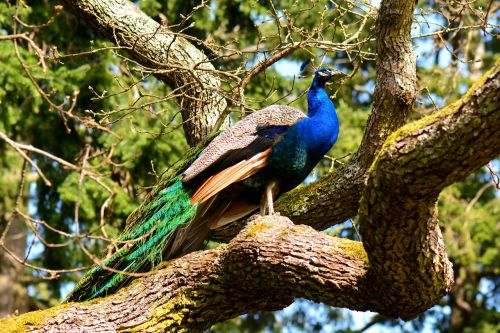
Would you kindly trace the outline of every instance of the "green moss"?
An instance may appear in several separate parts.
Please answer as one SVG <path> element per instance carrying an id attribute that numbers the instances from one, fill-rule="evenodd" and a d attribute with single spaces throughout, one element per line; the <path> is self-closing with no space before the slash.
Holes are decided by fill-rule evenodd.
<path id="1" fill-rule="evenodd" d="M 63 304 L 58 306 L 44 310 L 33 311 L 19 316 L 11 317 L 0 320 L 0 327 L 2 328 L 2 332 L 14 333 L 15 332 L 24 332 L 33 327 L 41 327 L 43 323 L 50 319 L 54 317 L 63 309 L 68 308 L 71 304 Z"/>
<path id="2" fill-rule="evenodd" d="M 319 181 L 306 186 L 302 186 L 298 187 L 291 191 L 285 194 L 279 199 L 275 205 L 276 210 L 280 212 L 286 216 L 292 216 L 300 211 L 304 207 L 305 203 L 318 196 L 321 186 L 326 183 L 330 183 L 325 178 L 337 176 L 337 173 L 335 172 L 323 178 Z"/>
<path id="3" fill-rule="evenodd" d="M 169 328 L 175 327 L 177 331 L 182 332 L 182 322 L 188 313 L 190 308 L 196 308 L 196 302 L 192 296 L 185 293 L 180 293 L 180 294 L 154 309 L 149 320 L 137 326 L 123 330 L 119 332 L 148 332 L 169 331 Z"/>
<path id="4" fill-rule="evenodd" d="M 255 223 L 246 228 L 246 232 L 251 236 L 254 236 L 259 233 L 271 227 L 269 224 L 260 222 L 261 223 Z"/>
<path id="5" fill-rule="evenodd" d="M 354 241 L 344 238 L 334 238 L 335 242 L 334 249 L 336 250 L 340 250 L 345 253 L 350 257 L 362 260 L 364 264 L 368 265 L 369 262 L 367 254 L 363 246 L 362 242 Z"/>
<path id="6" fill-rule="evenodd" d="M 167 261 L 162 261 L 159 265 L 155 267 L 155 270 L 159 270 L 169 268 L 171 265 L 172 267 L 173 260 L 165 260 Z"/>

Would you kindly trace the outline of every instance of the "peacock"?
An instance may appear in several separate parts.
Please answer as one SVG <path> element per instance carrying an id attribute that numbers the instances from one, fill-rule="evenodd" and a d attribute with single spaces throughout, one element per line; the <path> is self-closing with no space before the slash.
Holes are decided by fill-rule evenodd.
<path id="1" fill-rule="evenodd" d="M 242 218 L 259 209 L 261 214 L 274 214 L 273 202 L 276 198 L 300 184 L 335 143 L 339 132 L 339 123 L 334 105 L 324 86 L 329 80 L 344 74 L 336 69 L 321 68 L 316 70 L 307 96 L 308 106 L 308 115 L 292 107 L 281 105 L 272 105 L 250 114 L 217 136 L 202 150 L 191 154 L 191 159 L 164 181 L 154 188 L 140 208 L 129 218 L 130 222 L 118 240 L 120 245 L 114 254 L 87 272 L 68 297 L 66 301 L 85 301 L 110 294 L 127 285 L 138 273 L 150 271 L 163 261 L 178 257 L 201 248 L 210 231 Z"/>

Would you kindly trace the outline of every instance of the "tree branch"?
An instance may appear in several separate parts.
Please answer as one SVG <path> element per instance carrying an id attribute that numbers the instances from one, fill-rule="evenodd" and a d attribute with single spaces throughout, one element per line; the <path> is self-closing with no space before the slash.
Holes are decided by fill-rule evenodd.
<path id="1" fill-rule="evenodd" d="M 386 142 L 371 169 L 360 207 L 360 229 L 376 280 L 383 298 L 391 304 L 395 314 L 400 313 L 403 308 L 407 311 L 413 307 L 416 314 L 438 301 L 444 293 L 449 291 L 453 282 L 453 271 L 447 257 L 438 223 L 436 202 L 442 189 L 472 173 L 500 154 L 500 62 L 484 75 L 483 79 L 476 83 L 462 99 L 438 112 L 406 126 L 394 133 Z M 419 297 L 417 302 L 414 295 L 418 290 Z"/>
<path id="2" fill-rule="evenodd" d="M 131 2 L 127 0 L 111 0 L 105 1 L 97 0 L 64 1 L 80 19 L 82 18 L 115 43 L 127 50 L 130 55 L 143 66 L 150 68 L 155 76 L 166 83 L 174 89 L 179 89 L 181 96 L 177 99 L 184 121 L 184 129 L 188 143 L 192 146 L 199 142 L 210 133 L 219 116 L 227 107 L 226 98 L 222 95 L 221 81 L 219 77 L 215 75 L 216 70 L 205 55 L 186 39 L 162 26 L 141 11 Z"/>
<path id="3" fill-rule="evenodd" d="M 6 327 L 34 332 L 49 331 L 53 332 L 126 331 L 136 330 L 201 332 L 215 322 L 234 317 L 239 314 L 261 310 L 278 309 L 290 304 L 295 297 L 304 297 L 334 305 L 364 310 L 377 306 L 365 293 L 370 284 L 364 279 L 368 268 L 365 254 L 361 243 L 328 237 L 306 226 L 295 226 L 285 217 L 266 217 L 250 225 L 226 246 L 210 251 L 195 252 L 174 261 L 154 275 L 145 277 L 114 295 L 86 303 L 75 303 L 36 313 L 36 318 L 25 315 L 0 322 Z"/>
<path id="4" fill-rule="evenodd" d="M 373 98 L 373 106 L 361 144 L 354 159 L 359 162 L 360 168 L 365 169 L 369 168 L 378 152 L 389 135 L 405 123 L 413 107 L 417 91 L 416 64 L 416 58 L 413 52 L 411 33 L 411 26 L 414 12 L 417 1 L 403 1 L 390 0 L 382 1 L 377 18 L 376 26 L 377 32 L 376 85 Z"/>

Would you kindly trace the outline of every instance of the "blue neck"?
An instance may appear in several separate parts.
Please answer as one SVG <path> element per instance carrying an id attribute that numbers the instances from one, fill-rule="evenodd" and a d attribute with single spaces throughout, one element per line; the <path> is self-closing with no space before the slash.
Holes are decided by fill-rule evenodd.
<path id="1" fill-rule="evenodd" d="M 333 102 L 329 97 L 324 85 L 314 80 L 308 94 L 308 117 L 304 124 L 303 131 L 308 133 L 307 138 L 308 144 L 312 150 L 316 158 L 321 159 L 336 141 L 339 131 L 339 124 L 335 108 Z"/>
<path id="2" fill-rule="evenodd" d="M 308 116 L 311 117 L 318 115 L 326 116 L 328 119 L 328 116 L 336 116 L 335 108 L 333 103 L 329 97 L 324 85 L 325 84 L 319 84 L 315 79 L 310 88 L 308 95 Z"/>

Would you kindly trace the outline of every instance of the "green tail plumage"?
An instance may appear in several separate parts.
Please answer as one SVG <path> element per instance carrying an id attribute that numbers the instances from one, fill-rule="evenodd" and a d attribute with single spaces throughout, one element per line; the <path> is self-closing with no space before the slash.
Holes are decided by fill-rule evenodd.
<path id="1" fill-rule="evenodd" d="M 199 247 L 199 243 L 190 248 L 190 243 L 185 241 L 190 233 L 182 233 L 180 227 L 189 226 L 196 214 L 197 204 L 190 205 L 191 190 L 182 183 L 181 174 L 199 155 L 203 149 L 219 132 L 216 132 L 209 136 L 197 147 L 190 150 L 185 158 L 155 186 L 142 205 L 129 216 L 126 228 L 119 239 L 119 250 L 109 258 L 103 260 L 103 264 L 89 270 L 66 299 L 66 301 L 86 301 L 113 293 L 130 282 L 135 277 L 126 273 L 140 273 L 149 271 L 165 260 L 176 257 Z"/>
<path id="2" fill-rule="evenodd" d="M 141 207 L 140 219 L 129 225 L 119 239 L 120 248 L 113 256 L 103 261 L 103 266 L 97 266 L 90 270 L 86 274 L 68 297 L 66 301 L 85 301 L 112 293 L 129 283 L 134 278 L 129 273 L 147 272 L 159 264 L 165 258 L 164 253 L 172 250 L 172 239 L 169 235 L 180 226 L 188 225 L 196 214 L 197 204 L 191 205 L 190 201 L 191 195 L 190 191 L 184 187 L 180 177 L 175 177 L 167 183 L 167 187 L 153 195 L 149 202 Z"/>

